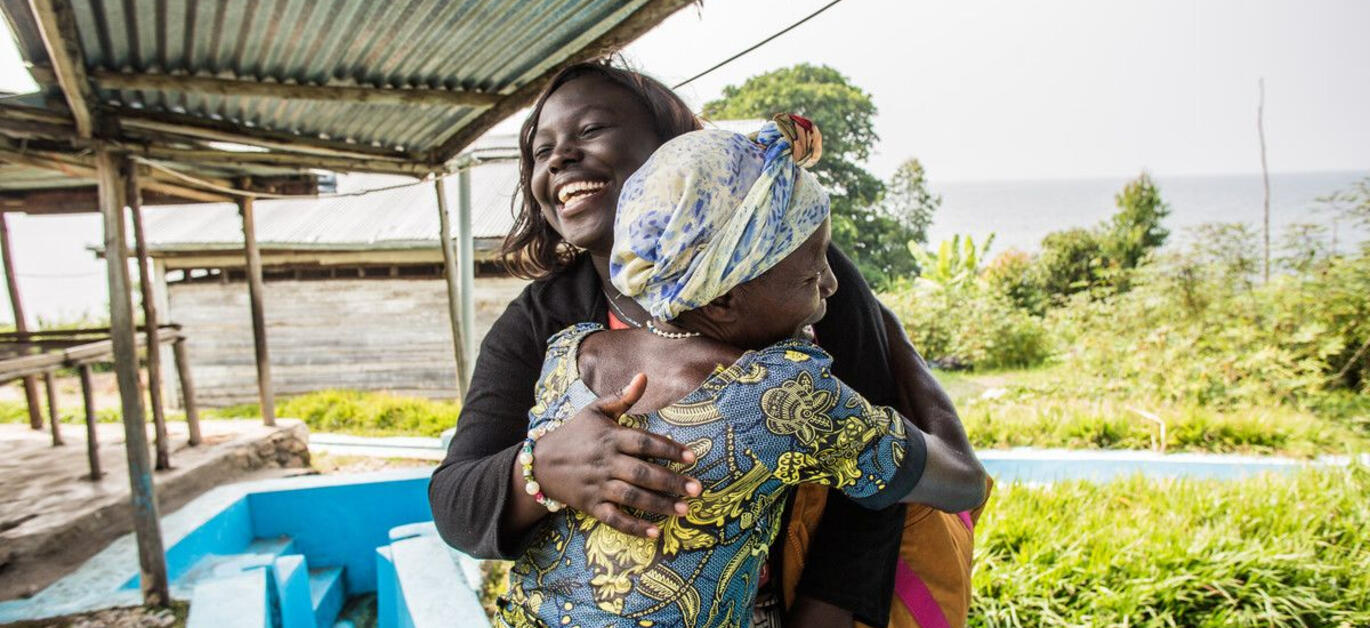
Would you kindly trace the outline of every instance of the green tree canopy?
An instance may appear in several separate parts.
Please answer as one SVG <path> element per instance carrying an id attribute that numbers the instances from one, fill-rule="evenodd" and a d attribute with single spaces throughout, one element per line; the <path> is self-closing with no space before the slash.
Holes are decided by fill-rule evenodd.
<path id="1" fill-rule="evenodd" d="M 1105 225 L 1106 253 L 1113 263 L 1125 269 L 1135 268 L 1146 254 L 1164 244 L 1169 234 L 1168 230 L 1161 226 L 1161 221 L 1170 214 L 1170 208 L 1161 198 L 1159 190 L 1147 173 L 1143 172 L 1139 177 L 1129 182 L 1114 198 L 1119 211 Z"/>
<path id="2" fill-rule="evenodd" d="M 900 193 L 899 210 L 909 209 L 909 213 L 893 213 L 882 208 L 886 185 L 862 167 L 878 137 L 872 127 L 876 108 L 869 95 L 832 67 L 801 64 L 748 78 L 742 85 L 724 87 L 723 98 L 705 104 L 703 115 L 715 119 L 768 118 L 775 113 L 791 112 L 813 119 L 823 134 L 823 157 L 811 170 L 832 195 L 833 240 L 855 260 L 869 283 L 883 286 L 894 278 L 910 274 L 918 268 L 906 244 L 911 240 L 925 242 L 925 227 L 907 217 L 915 215 L 905 198 L 927 203 L 936 198 L 915 189 Z M 907 183 L 923 184 L 921 164 L 916 178 L 905 177 Z"/>

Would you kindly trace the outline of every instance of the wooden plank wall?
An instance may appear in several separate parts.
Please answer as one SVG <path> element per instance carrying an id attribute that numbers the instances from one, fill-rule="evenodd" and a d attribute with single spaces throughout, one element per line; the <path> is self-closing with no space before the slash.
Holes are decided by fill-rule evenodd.
<path id="1" fill-rule="evenodd" d="M 287 396 L 331 388 L 392 391 L 398 394 L 448 398 L 457 396 L 444 282 L 441 278 L 373 278 L 266 282 L 264 297 L 266 323 L 276 396 Z M 257 402 L 251 326 L 246 285 L 241 282 L 223 283 L 174 283 L 166 286 L 169 321 L 182 324 L 200 405 L 215 406 Z M 476 283 L 476 334 L 478 341 L 527 282 L 510 278 L 477 278 Z M 177 382 L 168 382 L 170 399 L 177 395 Z"/>

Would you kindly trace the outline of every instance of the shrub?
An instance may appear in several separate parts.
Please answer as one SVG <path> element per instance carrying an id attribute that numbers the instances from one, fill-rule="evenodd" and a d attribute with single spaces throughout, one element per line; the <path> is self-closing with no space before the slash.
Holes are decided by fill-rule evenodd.
<path id="1" fill-rule="evenodd" d="M 927 358 L 942 366 L 987 369 L 1035 366 L 1043 362 L 1050 351 L 1046 331 L 1040 319 L 1015 306 L 1009 297 L 988 287 L 983 280 L 973 280 L 945 286 L 926 281 L 902 282 L 880 297 L 898 315 L 915 346 Z"/>
<path id="2" fill-rule="evenodd" d="M 1370 544 L 1370 508 L 1363 496 L 1370 493 L 1370 471 L 1363 467 L 1308 469 L 1289 476 L 1262 476 L 1240 481 L 1151 481 L 1135 478 L 1101 484 L 1067 482 L 1039 488 L 1020 484 L 998 487 L 977 530 L 976 565 L 970 623 L 974 626 L 1066 626 L 1089 625 L 1190 626 L 1370 626 L 1370 570 L 1365 569 L 1366 549 Z"/>

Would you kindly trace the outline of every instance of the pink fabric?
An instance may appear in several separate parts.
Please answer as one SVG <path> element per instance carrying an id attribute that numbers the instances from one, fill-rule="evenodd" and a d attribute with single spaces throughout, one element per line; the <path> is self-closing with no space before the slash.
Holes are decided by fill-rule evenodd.
<path id="1" fill-rule="evenodd" d="M 974 532 L 974 523 L 968 510 L 957 513 L 957 514 L 967 529 L 969 531 Z"/>
<path id="2" fill-rule="evenodd" d="M 900 560 L 897 564 L 894 590 L 921 628 L 950 628 L 950 625 L 926 584 L 904 561 Z"/>

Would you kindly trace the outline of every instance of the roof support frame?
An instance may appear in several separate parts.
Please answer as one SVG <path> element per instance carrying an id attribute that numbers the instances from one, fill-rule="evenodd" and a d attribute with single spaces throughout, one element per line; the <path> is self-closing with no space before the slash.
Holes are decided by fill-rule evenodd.
<path id="1" fill-rule="evenodd" d="M 205 76 L 116 72 L 97 70 L 91 74 L 102 89 L 169 91 L 186 92 L 230 96 L 252 96 L 300 100 L 337 101 L 377 104 L 483 107 L 492 106 L 501 99 L 500 94 L 474 91 L 427 88 L 400 88 L 358 85 L 320 85 L 263 81 Z"/>
<path id="2" fill-rule="evenodd" d="M 49 57 L 52 62 L 52 68 L 72 115 L 77 133 L 82 138 L 92 137 L 96 124 L 96 113 L 94 106 L 97 101 L 86 71 L 73 9 L 67 0 L 28 0 Z"/>

